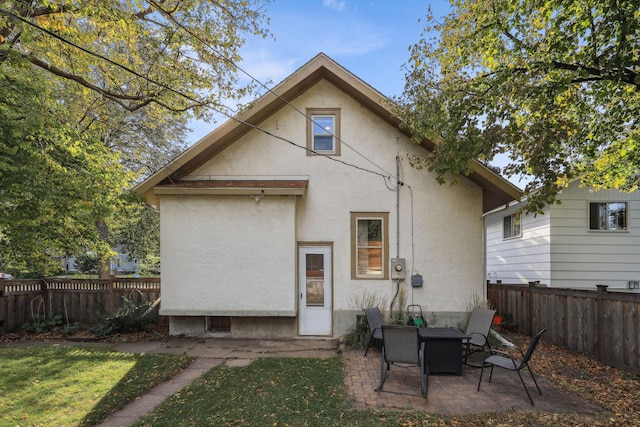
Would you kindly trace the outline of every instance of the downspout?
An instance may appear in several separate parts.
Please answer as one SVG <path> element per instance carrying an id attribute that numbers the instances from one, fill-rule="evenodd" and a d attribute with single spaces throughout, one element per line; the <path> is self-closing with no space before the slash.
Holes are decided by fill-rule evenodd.
<path id="1" fill-rule="evenodd" d="M 396 257 L 399 258 L 400 256 L 400 245 L 399 241 L 400 237 L 400 222 L 399 218 L 400 208 L 400 189 L 402 185 L 399 178 L 399 154 L 396 157 L 396 179 L 397 183 L 396 194 L 396 235 L 397 233 L 396 242 Z"/>
<path id="2" fill-rule="evenodd" d="M 399 160 L 399 154 L 396 157 L 396 221 L 396 257 L 399 258 L 400 256 L 400 245 L 399 241 L 400 237 L 400 222 L 399 218 L 400 208 L 400 189 L 402 184 L 399 178 Z M 392 313 L 394 304 L 398 296 L 399 292 L 400 283 L 401 279 L 396 279 L 396 291 L 390 305 L 390 316 Z"/>
<path id="3" fill-rule="evenodd" d="M 508 202 L 501 209 L 497 210 L 493 210 L 485 213 L 481 215 L 482 231 L 481 237 L 482 247 L 482 259 L 483 279 L 483 283 L 482 287 L 483 291 L 483 300 L 486 301 L 487 299 L 487 287 L 486 283 L 487 273 L 487 267 L 486 265 L 487 257 L 486 240 L 487 242 L 486 233 L 486 217 L 490 214 L 501 212 L 508 209 L 510 207 L 510 203 Z"/>

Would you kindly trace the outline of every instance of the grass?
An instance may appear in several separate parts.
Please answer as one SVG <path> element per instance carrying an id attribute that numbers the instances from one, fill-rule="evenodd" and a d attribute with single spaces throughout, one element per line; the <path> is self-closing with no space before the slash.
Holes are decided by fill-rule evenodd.
<path id="1" fill-rule="evenodd" d="M 559 413 L 502 411 L 494 413 L 479 413 L 451 417 L 414 411 L 394 411 L 354 410 L 347 398 L 344 383 L 342 359 L 268 358 L 258 359 L 243 368 L 219 365 L 164 402 L 153 412 L 140 419 L 136 426 L 400 426 L 555 426 L 607 426 L 638 425 L 640 418 L 635 399 L 640 395 L 640 380 L 637 376 L 602 365 L 587 358 L 542 342 L 536 363 L 539 372 L 557 385 L 600 405 L 606 410 L 602 413 Z M 0 350 L 0 426 L 78 426 L 95 424 L 182 368 L 188 361 L 186 356 L 121 354 L 99 349 L 49 346 Z"/>
<path id="2" fill-rule="evenodd" d="M 96 348 L 48 346 L 36 347 L 8 348 L 0 350 L 0 425 L 7 426 L 75 426 L 92 425 L 102 421 L 126 404 L 172 376 L 188 365 L 190 359 L 184 356 L 125 354 Z"/>
<path id="3" fill-rule="evenodd" d="M 341 357 L 328 359 L 284 358 L 259 358 L 246 367 L 230 367 L 223 365 L 214 368 L 162 404 L 152 413 L 142 417 L 135 426 L 172 426 L 338 426 L 378 426 L 389 425 L 420 426 L 437 425 L 439 418 L 433 415 L 412 413 L 367 411 L 352 410 L 345 394 Z"/>

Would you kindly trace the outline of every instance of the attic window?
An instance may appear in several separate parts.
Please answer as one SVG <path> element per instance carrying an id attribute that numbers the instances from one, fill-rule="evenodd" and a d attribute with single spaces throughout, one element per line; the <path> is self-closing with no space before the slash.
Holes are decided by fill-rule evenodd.
<path id="1" fill-rule="evenodd" d="M 307 109 L 307 141 L 308 155 L 320 154 L 325 155 L 340 155 L 340 109 Z"/>

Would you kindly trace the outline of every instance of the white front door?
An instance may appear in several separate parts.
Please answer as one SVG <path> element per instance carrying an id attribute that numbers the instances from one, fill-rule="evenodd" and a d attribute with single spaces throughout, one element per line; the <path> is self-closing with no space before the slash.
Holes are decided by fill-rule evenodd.
<path id="1" fill-rule="evenodd" d="M 332 259 L 330 246 L 300 246 L 298 251 L 299 259 L 299 284 L 300 294 L 299 317 L 299 335 L 332 335 Z"/>

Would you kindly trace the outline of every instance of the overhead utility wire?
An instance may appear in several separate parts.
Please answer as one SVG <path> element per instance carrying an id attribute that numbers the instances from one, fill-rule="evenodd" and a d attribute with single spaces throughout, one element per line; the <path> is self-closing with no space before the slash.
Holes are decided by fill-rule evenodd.
<path id="1" fill-rule="evenodd" d="M 220 52 L 207 41 L 179 22 L 169 13 L 164 10 L 156 1 L 149 0 L 149 3 L 153 6 L 164 16 L 171 21 L 177 26 L 186 32 L 191 36 L 210 49 L 219 57 L 239 70 L 262 87 L 282 101 L 287 105 L 303 116 L 314 124 L 318 125 L 314 120 L 294 105 L 260 81 L 233 61 Z M 361 157 L 391 177 L 393 175 L 368 158 L 353 147 L 348 144 L 343 140 L 330 132 L 328 133 L 354 152 Z"/>
<path id="2" fill-rule="evenodd" d="M 72 46 L 81 51 L 105 61 L 134 75 L 147 81 L 170 91 L 201 106 L 211 109 L 239 123 L 252 128 L 270 136 L 288 143 L 294 146 L 336 162 L 366 172 L 379 176 L 386 180 L 392 177 L 360 166 L 358 166 L 313 150 L 280 136 L 274 134 L 254 124 L 249 123 L 238 118 L 220 109 L 216 108 L 165 84 L 143 75 L 133 70 L 102 55 L 89 50 L 50 31 L 15 14 L 4 9 L 0 9 L 0 13 L 13 17 L 59 40 L 64 43 Z"/>

